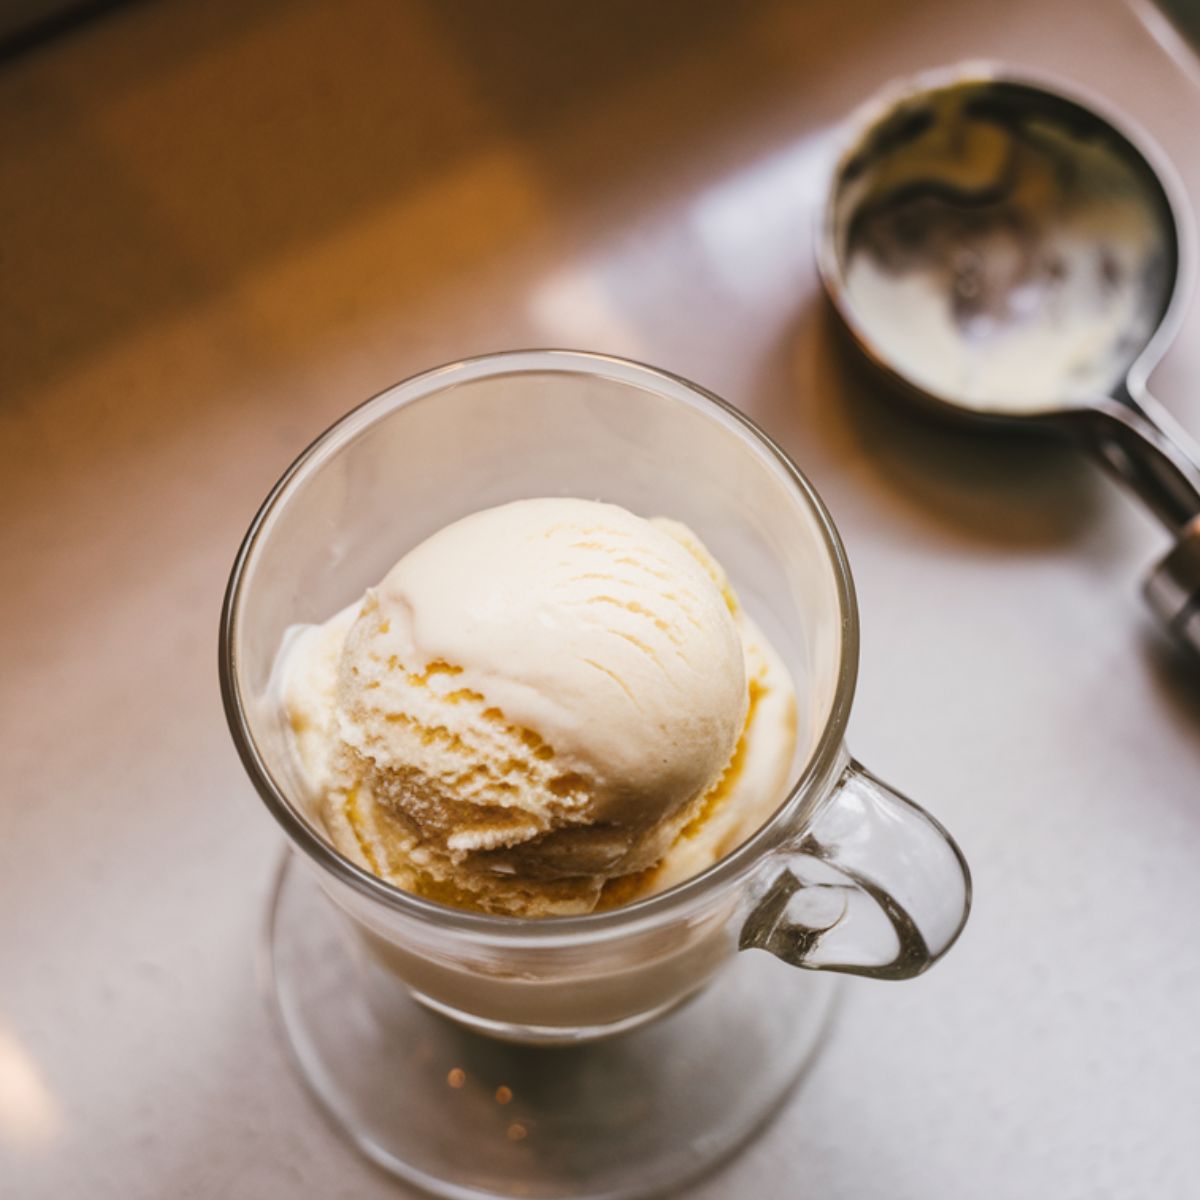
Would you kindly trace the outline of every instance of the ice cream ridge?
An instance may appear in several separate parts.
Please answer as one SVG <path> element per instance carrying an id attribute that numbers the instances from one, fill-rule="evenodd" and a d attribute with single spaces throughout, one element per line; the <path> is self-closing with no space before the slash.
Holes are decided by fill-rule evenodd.
<path id="1" fill-rule="evenodd" d="M 670 519 L 644 519 L 614 505 L 578 499 L 525 499 L 475 513 L 448 525 L 408 552 L 364 598 L 323 623 L 293 630 L 285 641 L 278 672 L 281 701 L 316 813 L 341 853 L 403 890 L 456 907 L 521 917 L 582 914 L 642 899 L 703 871 L 751 834 L 784 798 L 796 740 L 795 690 L 786 668 L 741 607 L 720 566 L 688 528 Z"/>

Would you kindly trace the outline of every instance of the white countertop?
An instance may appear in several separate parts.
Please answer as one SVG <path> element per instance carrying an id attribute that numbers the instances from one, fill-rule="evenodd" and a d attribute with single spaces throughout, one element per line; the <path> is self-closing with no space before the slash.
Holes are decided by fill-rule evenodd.
<path id="1" fill-rule="evenodd" d="M 1049 68 L 1102 92 L 1156 135 L 1200 198 L 1200 69 L 1152 10 L 1111 0 L 929 3 L 494 5 L 188 1 L 128 7 L 0 67 L 0 637 L 0 746 L 7 779 L 0 814 L 0 1196 L 60 1200 L 405 1196 L 327 1128 L 283 1058 L 254 975 L 263 903 L 282 839 L 242 774 L 221 716 L 215 665 L 219 597 L 240 536 L 271 482 L 311 436 L 351 405 L 404 375 L 467 352 L 552 343 L 626 354 L 687 375 L 741 405 L 779 437 L 825 496 L 845 537 L 860 590 L 864 637 L 852 746 L 867 763 L 933 809 L 957 835 L 975 870 L 976 910 L 962 942 L 930 976 L 906 985 L 853 982 L 832 1042 L 787 1110 L 759 1142 L 693 1195 L 764 1199 L 1194 1197 L 1200 1168 L 1200 670 L 1160 642 L 1137 596 L 1140 574 L 1166 547 L 1152 521 L 1069 450 L 923 426 L 847 377 L 815 286 L 809 233 L 832 122 L 889 76 L 971 55 Z M 1185 425 L 1200 433 L 1200 304 L 1151 383 Z"/>

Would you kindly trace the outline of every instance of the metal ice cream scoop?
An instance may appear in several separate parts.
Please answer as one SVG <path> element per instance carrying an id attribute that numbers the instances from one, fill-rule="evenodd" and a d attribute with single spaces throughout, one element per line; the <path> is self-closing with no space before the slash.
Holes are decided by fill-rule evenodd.
<path id="1" fill-rule="evenodd" d="M 935 413 L 979 423 L 1047 429 L 1070 435 L 1143 500 L 1172 534 L 1176 544 L 1144 581 L 1151 607 L 1176 634 L 1200 651 L 1200 467 L 1195 446 L 1144 388 L 1147 376 L 1178 328 L 1192 244 L 1176 176 L 1158 150 L 1086 101 L 1021 74 L 974 64 L 917 77 L 889 90 L 852 114 L 832 182 L 818 245 L 819 272 L 835 309 L 862 353 L 915 400 Z"/>

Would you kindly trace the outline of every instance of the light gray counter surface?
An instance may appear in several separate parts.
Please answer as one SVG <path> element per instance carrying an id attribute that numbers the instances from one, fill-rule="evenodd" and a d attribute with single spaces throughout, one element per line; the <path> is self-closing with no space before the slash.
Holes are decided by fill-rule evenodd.
<path id="1" fill-rule="evenodd" d="M 216 685 L 216 622 L 225 577 L 243 530 L 272 481 L 311 436 L 351 405 L 408 373 L 469 353 L 534 343 L 628 354 L 687 375 L 745 408 L 783 441 L 831 505 L 857 576 L 865 632 L 852 746 L 865 761 L 931 807 L 956 832 L 975 870 L 977 906 L 965 938 L 941 967 L 912 985 L 851 983 L 833 1040 L 799 1093 L 763 1138 L 694 1196 L 863 1198 L 1194 1197 L 1200 1181 L 1200 671 L 1160 643 L 1136 593 L 1141 572 L 1165 547 L 1152 521 L 1067 450 L 921 426 L 847 379 L 816 291 L 809 239 L 833 122 L 889 76 L 971 55 L 1054 69 L 1105 94 L 1156 135 L 1200 198 L 1200 92 L 1196 62 L 1153 10 L 1108 0 L 1020 0 L 1014 3 L 495 4 L 188 1 L 128 7 L 0 68 L 0 755 L 0 1195 L 41 1200 L 373 1198 L 408 1194 L 368 1167 L 325 1126 L 283 1058 L 255 980 L 256 943 L 280 837 L 246 783 L 227 736 Z M 1200 433 L 1200 305 L 1151 382 L 1183 422 Z"/>

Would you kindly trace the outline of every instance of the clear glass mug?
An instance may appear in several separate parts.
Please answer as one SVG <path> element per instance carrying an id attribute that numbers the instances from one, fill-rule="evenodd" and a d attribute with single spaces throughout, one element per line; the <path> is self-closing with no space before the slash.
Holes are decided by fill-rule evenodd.
<path id="1" fill-rule="evenodd" d="M 756 989 L 704 988 L 746 948 L 762 948 L 794 967 L 891 979 L 914 977 L 935 962 L 959 936 L 970 905 L 970 880 L 962 855 L 940 824 L 851 760 L 843 744 L 857 671 L 858 625 L 851 577 L 841 542 L 819 497 L 788 457 L 740 412 L 682 378 L 616 358 L 562 350 L 495 354 L 436 369 L 397 385 L 352 411 L 312 444 L 282 477 L 255 518 L 235 562 L 221 618 L 221 687 L 233 737 L 250 777 L 308 871 L 280 890 L 272 925 L 273 980 L 284 1026 L 310 1084 L 339 1122 L 378 1162 L 442 1194 L 624 1195 L 675 1182 L 684 1172 L 664 1135 L 638 1162 L 627 1131 L 612 1133 L 625 1162 L 615 1178 L 599 1180 L 598 1130 L 613 1114 L 582 1111 L 605 1099 L 555 1096 L 539 1117 L 549 1167 L 530 1184 L 528 1146 L 518 1160 L 462 1166 L 460 1150 L 424 1162 L 409 1112 L 383 1127 L 358 1075 L 375 1072 L 391 1037 L 438 1041 L 438 1054 L 464 1054 L 454 1035 L 410 1004 L 409 994 L 464 1029 L 530 1046 L 576 1044 L 655 1022 L 647 1054 L 686 1055 L 700 1075 L 714 1068 L 745 1078 L 746 1097 L 714 1114 L 666 1114 L 710 1148 L 709 1159 L 730 1149 L 794 1080 L 812 1048 L 825 1006 L 800 995 L 811 1020 L 770 1010 L 788 1004 L 787 971 Z M 660 895 L 606 913 L 527 921 L 455 910 L 395 889 L 337 853 L 309 811 L 270 676 L 287 627 L 325 619 L 363 593 L 409 548 L 457 517 L 516 498 L 554 495 L 597 498 L 688 523 L 723 564 L 745 605 L 789 667 L 797 685 L 800 720 L 792 786 L 760 831 L 709 870 Z M 378 1026 L 346 1064 L 347 1021 L 329 997 L 348 988 L 363 999 Z M 732 1061 L 721 1067 L 697 1058 L 704 1020 L 731 1028 L 721 1005 L 736 1007 L 735 1026 L 752 1044 L 721 1034 Z M 344 917 L 336 941 L 318 950 L 315 930 L 333 911 L 311 899 L 320 890 Z M 313 982 L 330 961 L 344 959 L 342 982 Z M 505 1060 L 509 1075 L 532 1069 L 532 1052 Z M 577 1162 L 585 1129 L 595 1161 L 585 1173 Z M 553 1134 L 573 1102 L 581 1107 L 570 1133 Z M 678 1080 L 664 1080 L 663 1105 L 677 1105 Z M 308 900 L 288 899 L 287 888 L 308 887 Z M 787 1036 L 791 1054 L 765 1043 Z M 607 1076 L 612 1103 L 624 1086 Z"/>

